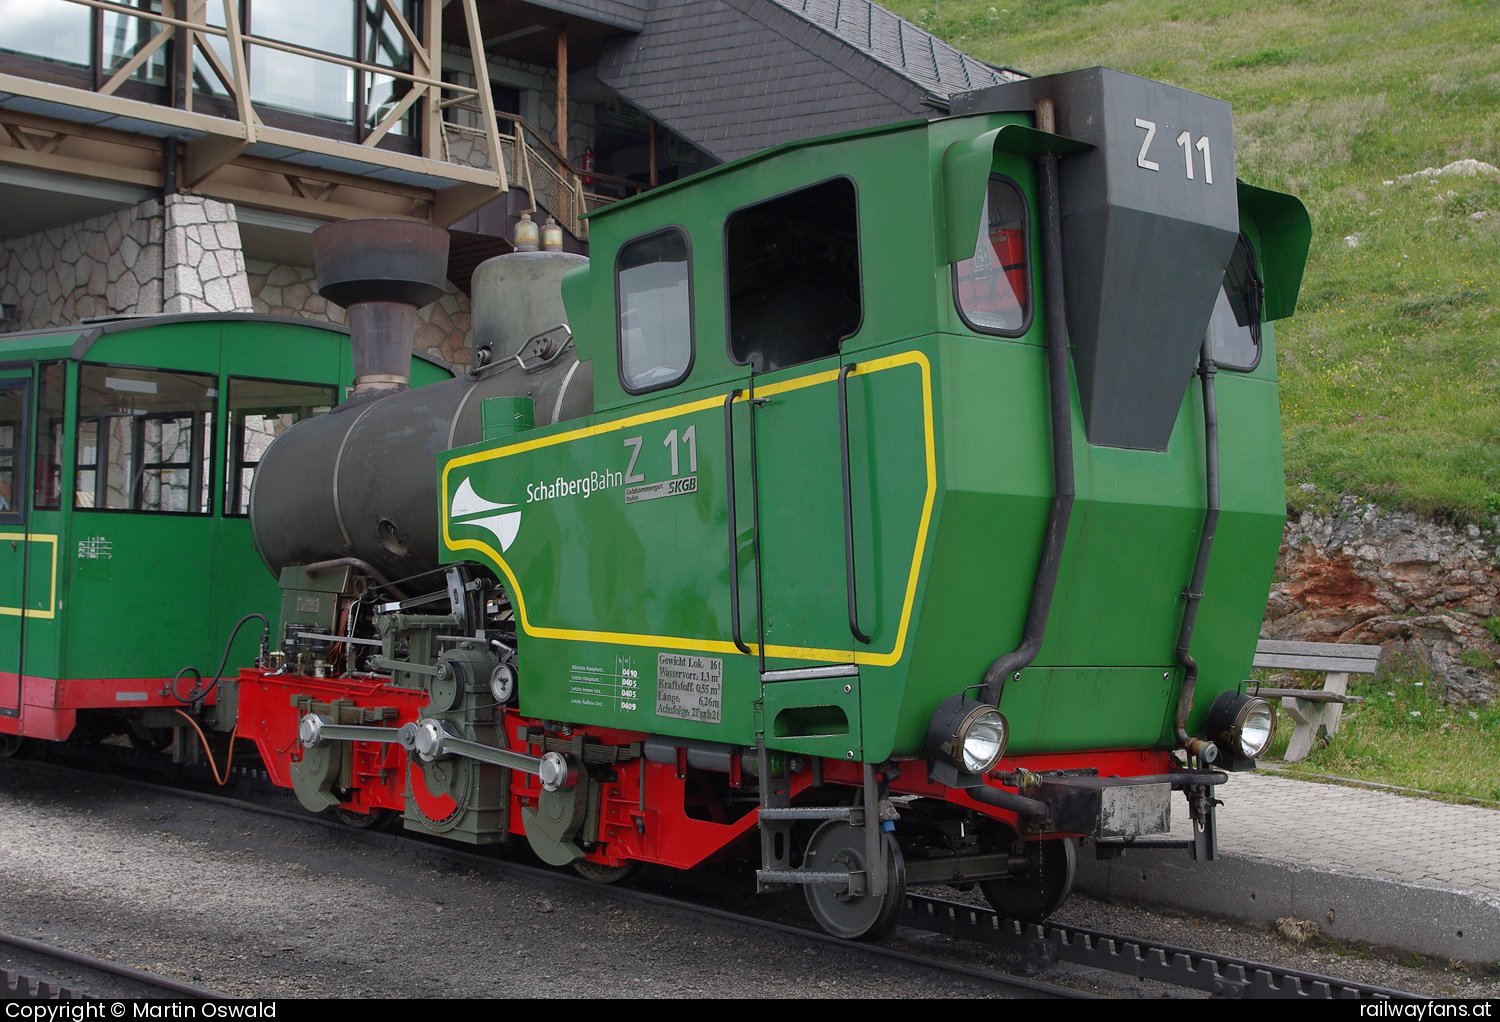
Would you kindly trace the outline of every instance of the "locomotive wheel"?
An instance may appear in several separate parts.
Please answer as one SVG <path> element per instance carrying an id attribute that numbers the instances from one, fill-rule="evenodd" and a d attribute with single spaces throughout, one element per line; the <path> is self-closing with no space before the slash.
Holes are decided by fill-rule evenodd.
<path id="1" fill-rule="evenodd" d="M 578 860 L 572 864 L 576 872 L 587 880 L 602 884 L 616 884 L 627 880 L 636 874 L 642 864 L 638 861 L 632 860 L 614 866 L 592 862 L 588 860 Z"/>
<path id="2" fill-rule="evenodd" d="M 366 813 L 340 807 L 335 810 L 336 817 L 344 824 L 355 829 L 382 830 L 389 826 L 397 815 L 394 810 L 379 808 Z"/>
<path id="3" fill-rule="evenodd" d="M 889 933 L 904 902 L 906 883 L 904 859 L 892 836 L 885 834 L 882 839 L 887 861 L 887 881 L 884 890 L 861 896 L 851 896 L 845 888 L 829 884 L 806 884 L 804 890 L 809 909 L 819 925 L 832 935 L 846 939 L 876 940 Z M 841 820 L 830 820 L 819 827 L 809 840 L 802 867 L 811 871 L 862 871 L 866 869 L 864 830 Z"/>
<path id="4" fill-rule="evenodd" d="M 20 735 L 0 734 L 0 758 L 11 758 L 17 756 L 25 746 L 26 739 Z"/>
<path id="5" fill-rule="evenodd" d="M 1027 843 L 1024 852 L 1030 861 L 1026 871 L 1010 877 L 980 882 L 980 887 L 991 906 L 1002 915 L 1029 923 L 1040 923 L 1063 905 L 1070 894 L 1076 871 L 1076 846 L 1073 838 L 1061 838 Z"/>

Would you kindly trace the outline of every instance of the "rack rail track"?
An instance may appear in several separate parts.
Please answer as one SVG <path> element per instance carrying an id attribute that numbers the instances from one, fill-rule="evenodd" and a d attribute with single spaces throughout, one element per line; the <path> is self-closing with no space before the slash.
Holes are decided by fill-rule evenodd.
<path id="1" fill-rule="evenodd" d="M 1254 999 L 1377 999 L 1397 1001 L 1418 1000 L 1418 995 L 1393 989 L 1084 928 L 1057 923 L 1029 924 L 1003 917 L 995 910 L 909 893 L 899 923 L 942 935 L 999 947 L 1048 962 L 1062 961 L 1134 976 L 1138 978 L 1207 992 L 1216 997 Z"/>
<path id="2" fill-rule="evenodd" d="M 1038 964 L 1069 963 L 1206 993 L 1224 999 L 1373 999 L 1404 1001 L 1424 999 L 1409 992 L 1154 941 L 1053 922 L 1028 925 L 987 908 L 909 892 L 897 925 L 1017 953 Z M 220 804 L 262 815 L 277 816 L 358 834 L 381 843 L 409 843 L 431 848 L 433 843 L 405 835 L 356 832 L 329 819 L 294 813 L 242 799 L 33 760 L 9 761 L 41 770 L 83 774 L 92 778 Z M 1015 982 L 1030 996 L 1078 996 L 1075 991 L 986 969 L 975 969 L 873 945 L 862 945 L 888 956 L 999 983 Z M 826 940 L 833 944 L 848 945 L 817 930 L 777 923 L 677 898 L 616 887 L 616 894 Z M 496 865 L 598 890 L 597 886 L 572 875 L 497 859 L 443 843 L 442 850 L 458 859 Z"/>

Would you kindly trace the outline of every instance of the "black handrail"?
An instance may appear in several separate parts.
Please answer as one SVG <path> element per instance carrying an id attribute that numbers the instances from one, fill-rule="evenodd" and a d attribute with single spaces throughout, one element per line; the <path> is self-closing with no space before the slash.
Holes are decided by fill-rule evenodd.
<path id="1" fill-rule="evenodd" d="M 743 642 L 741 630 L 740 615 L 738 559 L 738 542 L 732 414 L 733 401 L 743 392 L 737 389 L 727 393 L 724 403 L 724 422 L 726 461 L 726 492 L 728 504 L 729 556 L 729 588 L 733 644 L 744 654 L 752 656 L 752 650 Z"/>
<path id="2" fill-rule="evenodd" d="M 847 377 L 856 367 L 856 363 L 848 363 L 841 368 L 838 378 L 838 391 L 840 426 L 840 446 L 846 558 L 846 585 L 849 621 L 852 634 L 859 642 L 868 645 L 872 639 L 859 628 L 855 580 L 855 563 L 852 516 L 852 493 L 849 449 L 847 399 Z"/>

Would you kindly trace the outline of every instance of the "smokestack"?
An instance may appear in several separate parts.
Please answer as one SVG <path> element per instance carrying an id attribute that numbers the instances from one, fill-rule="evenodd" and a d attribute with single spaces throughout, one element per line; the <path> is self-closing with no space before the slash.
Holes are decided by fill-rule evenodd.
<path id="1" fill-rule="evenodd" d="M 355 372 L 355 399 L 408 389 L 417 310 L 441 297 L 446 288 L 449 236 L 447 230 L 414 221 L 387 219 L 358 219 L 326 224 L 313 233 L 314 261 L 321 296 L 347 310 Z"/>

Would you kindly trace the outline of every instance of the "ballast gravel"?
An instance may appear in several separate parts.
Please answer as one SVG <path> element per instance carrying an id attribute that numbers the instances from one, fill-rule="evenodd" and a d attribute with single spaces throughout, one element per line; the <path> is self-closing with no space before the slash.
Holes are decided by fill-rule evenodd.
<path id="1" fill-rule="evenodd" d="M 379 847 L 357 832 L 307 821 L 254 815 L 235 808 L 7 763 L 0 774 L 0 930 L 242 997 L 433 998 L 470 997 L 968 997 L 993 995 L 996 987 L 793 935 L 777 934 L 667 906 L 629 904 L 608 891 L 490 864 L 476 869 L 441 848 Z"/>
<path id="2" fill-rule="evenodd" d="M 0 763 L 0 930 L 243 997 L 431 998 L 482 997 L 971 997 L 996 995 L 993 985 L 793 934 L 772 932 L 670 906 L 631 902 L 610 891 L 494 861 L 479 865 L 440 846 L 415 847 L 304 819 L 273 817 L 81 775 L 59 775 L 12 761 Z M 1500 997 L 1500 970 L 1406 958 L 1346 944 L 1295 944 L 1273 932 L 1074 897 L 1057 917 L 1062 921 L 1440 997 Z M 756 898 L 732 871 L 706 877 L 644 884 L 690 897 L 706 886 L 725 908 L 743 912 L 763 903 L 771 916 L 792 920 L 805 913 L 798 897 Z M 1059 966 L 1032 974 L 1035 979 L 1117 996 L 1199 996 L 1096 971 Z M 1019 964 L 994 950 L 901 929 L 887 943 L 899 949 L 976 966 Z M 964 901 L 977 895 L 941 890 L 932 892 Z"/>

